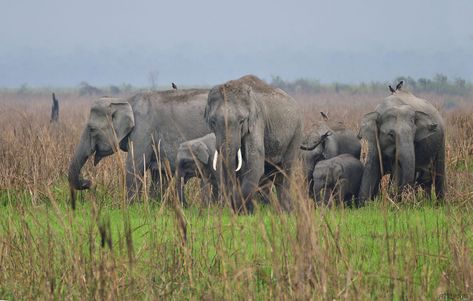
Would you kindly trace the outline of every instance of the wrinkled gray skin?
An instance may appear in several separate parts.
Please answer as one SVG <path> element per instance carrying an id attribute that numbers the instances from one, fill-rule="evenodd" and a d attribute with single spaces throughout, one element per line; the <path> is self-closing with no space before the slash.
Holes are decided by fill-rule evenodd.
<path id="1" fill-rule="evenodd" d="M 425 188 L 429 197 L 433 181 L 435 185 L 435 190 L 438 198 L 443 199 L 445 190 L 445 128 L 443 120 L 436 108 L 425 100 L 416 97 L 407 91 L 395 90 L 392 95 L 386 98 L 376 107 L 375 111 L 365 115 L 362 121 L 359 136 L 368 141 L 368 153 L 359 194 L 360 201 L 369 199 L 378 193 L 380 180 L 383 174 L 391 174 L 393 183 L 398 190 L 406 186 L 418 184 Z M 381 154 L 378 152 L 378 144 Z M 380 166 L 380 156 L 382 164 Z"/>
<path id="2" fill-rule="evenodd" d="M 330 129 L 327 125 L 323 125 L 306 136 L 301 146 L 302 151 L 301 154 L 304 168 L 308 183 L 309 191 L 309 196 L 313 197 L 313 175 L 314 167 L 319 161 L 329 159 L 342 154 L 350 154 L 358 159 L 360 158 L 361 148 L 361 144 L 355 133 L 348 129 L 338 128 L 340 129 L 334 130 Z"/>
<path id="3" fill-rule="evenodd" d="M 212 157 L 215 152 L 215 146 L 216 142 L 215 135 L 212 133 L 202 137 L 181 143 L 178 149 L 176 162 L 177 166 L 176 181 L 176 189 L 181 203 L 185 205 L 187 204 L 184 193 L 184 186 L 191 178 L 196 177 L 201 178 L 201 189 L 206 203 L 210 203 L 210 200 L 216 201 L 218 198 L 218 189 L 216 172 L 212 168 Z"/>
<path id="4" fill-rule="evenodd" d="M 326 205 L 328 203 L 332 194 L 338 202 L 343 201 L 348 204 L 352 199 L 352 198 L 357 196 L 360 187 L 362 174 L 363 174 L 363 165 L 358 159 L 349 154 L 342 154 L 329 159 L 318 162 L 314 167 L 313 176 L 313 194 L 319 203 L 322 199 L 322 193 Z"/>
<path id="5" fill-rule="evenodd" d="M 93 105 L 87 122 L 70 164 L 68 177 L 71 188 L 76 189 L 88 189 L 91 185 L 91 181 L 80 178 L 80 170 L 90 156 L 95 155 L 94 165 L 97 165 L 102 158 L 110 155 L 118 150 L 118 146 L 123 150 L 128 152 L 126 163 L 126 184 L 129 200 L 140 194 L 141 184 L 139 177 L 143 175 L 144 171 L 151 167 L 152 171 L 152 191 L 162 191 L 167 185 L 165 163 L 169 162 L 170 172 L 174 173 L 176 165 L 176 157 L 179 144 L 187 140 L 200 137 L 210 132 L 203 117 L 208 90 L 184 90 L 140 93 L 125 100 L 110 98 L 103 98 L 97 101 Z"/>
<path id="6" fill-rule="evenodd" d="M 249 75 L 212 88 L 209 93 L 205 114 L 206 120 L 210 128 L 216 134 L 216 147 L 219 153 L 215 163 L 219 177 L 219 182 L 224 198 L 228 199 L 236 212 L 252 212 L 253 202 L 252 198 L 265 171 L 265 163 L 279 167 L 286 175 L 279 174 L 276 178 L 274 183 L 278 192 L 281 209 L 288 211 L 292 209 L 292 205 L 289 194 L 289 178 L 298 156 L 302 133 L 301 113 L 295 100 L 280 89 L 274 88 L 254 76 Z M 241 169 L 237 171 L 238 167 L 238 150 L 241 150 Z"/>

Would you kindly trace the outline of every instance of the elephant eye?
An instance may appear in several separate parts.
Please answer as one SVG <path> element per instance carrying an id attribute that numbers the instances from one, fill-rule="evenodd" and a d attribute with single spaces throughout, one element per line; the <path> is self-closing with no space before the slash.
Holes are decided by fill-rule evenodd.
<path id="1" fill-rule="evenodd" d="M 242 125 L 243 125 L 243 124 L 245 120 L 246 119 L 243 119 L 239 121 L 239 124 Z"/>
<path id="2" fill-rule="evenodd" d="M 215 129 L 216 125 L 216 123 L 214 119 L 211 119 L 210 122 L 210 127 L 211 129 Z"/>
<path id="3" fill-rule="evenodd" d="M 390 130 L 388 133 L 388 136 L 392 138 L 395 138 L 395 134 L 394 130 Z"/>

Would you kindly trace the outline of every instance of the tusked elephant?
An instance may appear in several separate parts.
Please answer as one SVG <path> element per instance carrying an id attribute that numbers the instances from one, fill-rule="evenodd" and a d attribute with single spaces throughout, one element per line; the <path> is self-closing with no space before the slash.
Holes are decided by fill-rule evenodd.
<path id="1" fill-rule="evenodd" d="M 341 154 L 350 154 L 359 160 L 361 152 L 361 143 L 354 132 L 342 126 L 338 126 L 333 129 L 328 126 L 327 124 L 323 123 L 313 130 L 305 137 L 301 146 L 301 155 L 304 169 L 304 173 L 306 176 L 309 189 L 309 196 L 313 197 L 313 182 L 314 166 L 319 162 L 323 160 L 329 159 Z"/>
<path id="2" fill-rule="evenodd" d="M 343 201 L 348 205 L 354 197 L 356 203 L 356 198 L 358 194 L 361 182 L 361 178 L 363 173 L 363 164 L 356 158 L 349 154 L 343 154 L 318 162 L 315 166 L 313 172 L 313 194 L 319 203 L 322 199 L 322 193 L 324 202 L 328 205 L 331 194 L 339 202 Z"/>
<path id="3" fill-rule="evenodd" d="M 265 162 L 277 168 L 279 172 L 274 183 L 278 192 L 280 205 L 283 210 L 290 211 L 292 207 L 289 193 L 290 179 L 294 165 L 297 160 L 302 137 L 302 128 L 301 113 L 298 105 L 293 98 L 280 89 L 272 87 L 253 75 L 248 75 L 239 79 L 230 81 L 212 88 L 209 93 L 205 114 L 205 118 L 211 130 L 216 135 L 216 151 L 213 157 L 213 166 L 223 183 L 220 187 L 222 192 L 229 201 L 236 212 L 251 212 L 253 208 L 253 196 L 265 171 Z"/>
<path id="4" fill-rule="evenodd" d="M 168 161 L 171 173 L 175 171 L 178 146 L 184 141 L 202 136 L 210 132 L 203 116 L 209 90 L 197 89 L 181 90 L 139 93 L 125 100 L 114 98 L 101 98 L 93 103 L 88 120 L 69 166 L 68 178 L 72 191 L 76 189 L 89 189 L 92 181 L 80 178 L 80 170 L 90 156 L 94 155 L 94 164 L 97 165 L 101 159 L 112 154 L 117 151 L 118 147 L 124 151 L 128 151 L 126 162 L 126 184 L 129 201 L 138 196 L 141 188 L 141 181 L 139 177 L 143 175 L 145 169 L 152 167 L 152 183 L 154 191 L 159 191 L 167 186 L 166 170 L 165 169 Z"/>
<path id="5" fill-rule="evenodd" d="M 191 178 L 196 177 L 201 178 L 201 191 L 204 195 L 205 202 L 210 204 L 210 199 L 214 201 L 218 200 L 218 189 L 216 172 L 212 168 L 212 157 L 215 152 L 216 139 L 214 134 L 210 133 L 202 137 L 181 143 L 178 149 L 176 162 L 177 166 L 176 175 L 176 190 L 181 203 L 185 205 L 187 204 L 184 193 L 184 186 Z"/>
<path id="6" fill-rule="evenodd" d="M 402 82 L 400 82 L 395 89 L 391 88 L 392 95 L 388 96 L 376 107 L 375 111 L 365 115 L 362 120 L 359 136 L 367 140 L 368 144 L 368 152 L 359 195 L 359 200 L 367 200 L 378 194 L 381 177 L 385 174 L 391 174 L 391 182 L 397 190 L 417 184 L 424 188 L 430 197 L 431 188 L 434 183 L 437 198 L 443 199 L 445 192 L 445 128 L 443 119 L 436 108 L 426 100 L 417 97 L 407 91 L 402 90 Z"/>

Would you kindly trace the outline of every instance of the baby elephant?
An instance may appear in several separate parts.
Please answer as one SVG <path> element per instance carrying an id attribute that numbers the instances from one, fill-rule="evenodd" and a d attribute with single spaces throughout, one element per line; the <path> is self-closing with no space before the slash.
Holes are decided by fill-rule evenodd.
<path id="1" fill-rule="evenodd" d="M 332 158 L 321 161 L 315 165 L 313 175 L 313 191 L 317 201 L 321 202 L 321 193 L 324 189 L 324 201 L 327 205 L 332 194 L 333 194 L 336 200 L 349 204 L 353 197 L 357 196 L 360 186 L 363 173 L 363 165 L 358 159 L 349 154 L 342 154 Z"/>
<path id="2" fill-rule="evenodd" d="M 201 178 L 201 188 L 206 202 L 209 202 L 211 198 L 216 201 L 218 195 L 217 178 L 212 168 L 212 162 L 211 155 L 215 153 L 215 148 L 216 140 L 215 135 L 212 133 L 199 138 L 181 143 L 177 153 L 177 166 L 176 189 L 181 203 L 185 205 L 187 204 L 184 193 L 184 186 L 191 178 L 196 177 Z M 211 197 L 210 190 L 214 191 Z"/>

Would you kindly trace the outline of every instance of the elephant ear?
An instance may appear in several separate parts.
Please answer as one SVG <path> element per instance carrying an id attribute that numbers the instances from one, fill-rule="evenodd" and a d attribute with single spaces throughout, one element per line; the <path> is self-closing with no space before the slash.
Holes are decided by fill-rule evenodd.
<path id="1" fill-rule="evenodd" d="M 420 111 L 416 111 L 415 114 L 415 121 L 416 127 L 415 140 L 416 142 L 425 139 L 433 134 L 438 131 L 438 124 L 433 120 L 431 116 L 425 113 Z"/>
<path id="2" fill-rule="evenodd" d="M 206 144 L 202 142 L 193 143 L 191 147 L 193 155 L 201 162 L 204 164 L 207 164 L 209 160 L 209 151 L 207 145 L 204 145 Z"/>
<path id="3" fill-rule="evenodd" d="M 371 112 L 369 113 L 368 113 L 362 118 L 360 130 L 358 134 L 359 139 L 363 138 L 367 140 L 371 140 L 375 135 L 377 125 L 377 121 L 379 117 L 379 113 L 377 112 Z"/>
<path id="4" fill-rule="evenodd" d="M 111 110 L 111 114 L 113 125 L 118 141 L 122 148 L 122 140 L 128 136 L 128 135 L 134 127 L 135 124 L 134 119 L 134 115 L 131 106 L 128 102 L 122 101 L 116 101 L 110 103 Z"/>

